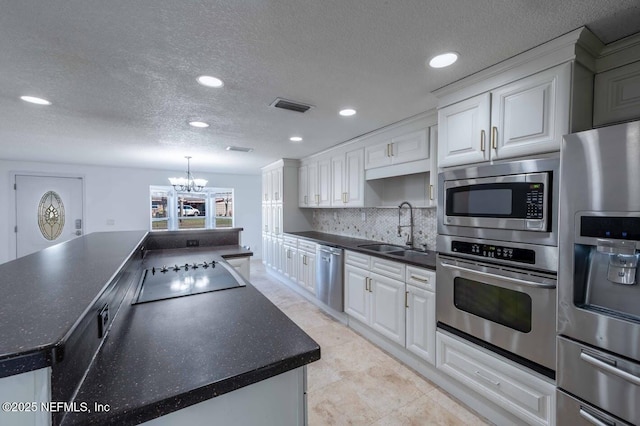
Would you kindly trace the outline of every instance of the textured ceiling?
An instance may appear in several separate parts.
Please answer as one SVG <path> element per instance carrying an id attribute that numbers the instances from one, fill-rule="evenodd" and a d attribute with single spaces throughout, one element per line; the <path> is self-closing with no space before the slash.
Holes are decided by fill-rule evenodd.
<path id="1" fill-rule="evenodd" d="M 193 155 L 192 166 L 197 172 L 256 173 L 258 168 L 283 157 L 299 158 L 424 111 L 436 106 L 431 91 L 586 24 L 605 44 L 640 31 L 640 5 L 638 0 L 438 0 L 279 0 L 219 1 L 215 0 L 0 0 L 0 159 L 45 161 L 182 170 L 185 155 Z M 450 69 L 435 70 L 425 67 L 425 61 L 437 53 L 451 50 L 461 53 L 461 59 Z M 277 96 L 315 105 L 311 112 L 300 114 L 268 107 Z M 196 84 L 195 77 L 204 74 L 219 76 L 226 83 L 223 89 L 210 89 Z M 48 107 L 30 105 L 18 100 L 21 95 L 41 96 L 54 102 Z M 337 110 L 348 105 L 358 109 L 356 117 L 339 118 Z M 226 152 L 227 144 L 254 148 L 252 153 Z M 193 119 L 211 123 L 208 129 L 195 129 L 186 124 Z M 301 143 L 288 142 L 293 134 L 304 137 Z"/>

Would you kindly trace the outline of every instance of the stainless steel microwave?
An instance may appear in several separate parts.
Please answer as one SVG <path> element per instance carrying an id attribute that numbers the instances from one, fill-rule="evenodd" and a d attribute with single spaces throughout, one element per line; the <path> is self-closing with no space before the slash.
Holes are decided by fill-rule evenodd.
<path id="1" fill-rule="evenodd" d="M 438 229 L 439 234 L 447 235 L 488 238 L 504 241 L 529 242 L 536 244 L 557 245 L 558 166 L 559 162 L 558 158 L 551 159 L 527 160 L 447 171 L 439 174 L 439 196 Z"/>
<path id="2" fill-rule="evenodd" d="M 473 179 L 464 179 L 445 182 L 444 188 L 445 194 L 445 224 L 481 228 L 492 228 L 518 230 L 547 231 L 550 222 L 548 213 L 549 203 L 549 172 L 540 172 Z"/>

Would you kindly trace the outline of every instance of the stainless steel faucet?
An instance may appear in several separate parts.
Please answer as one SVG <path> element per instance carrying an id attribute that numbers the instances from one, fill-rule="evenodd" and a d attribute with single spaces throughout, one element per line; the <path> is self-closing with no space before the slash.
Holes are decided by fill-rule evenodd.
<path id="1" fill-rule="evenodd" d="M 401 237 L 401 231 L 403 227 L 409 226 L 410 230 L 406 244 L 407 246 L 412 247 L 414 243 L 413 238 L 414 228 L 413 209 L 411 205 L 408 201 L 404 201 L 397 207 L 399 208 L 398 215 L 398 237 Z M 410 225 L 400 225 L 401 214 L 401 210 L 404 205 L 408 206 L 410 210 Z"/>

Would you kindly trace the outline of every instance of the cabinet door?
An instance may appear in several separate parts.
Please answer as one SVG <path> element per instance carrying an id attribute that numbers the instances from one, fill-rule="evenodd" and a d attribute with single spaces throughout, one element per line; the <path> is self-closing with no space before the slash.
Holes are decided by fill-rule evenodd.
<path id="1" fill-rule="evenodd" d="M 595 76 L 594 87 L 594 102 L 593 125 L 598 126 L 640 118 L 640 60 L 627 65 L 616 68 L 600 73 Z"/>
<path id="2" fill-rule="evenodd" d="M 267 172 L 263 172 L 262 177 L 262 203 L 266 203 L 270 202 L 270 197 L 272 184 L 271 177 L 271 173 L 272 172 L 268 171 Z"/>
<path id="3" fill-rule="evenodd" d="M 271 218 L 271 206 L 267 204 L 262 206 L 262 230 L 265 234 L 270 232 Z"/>
<path id="4" fill-rule="evenodd" d="M 365 171 L 369 169 L 383 166 L 390 165 L 392 161 L 392 158 L 390 154 L 390 145 L 388 141 L 384 143 L 372 146 L 367 146 L 364 151 L 365 160 L 364 161 L 364 165 Z"/>
<path id="5" fill-rule="evenodd" d="M 295 282 L 297 281 L 297 273 L 298 253 L 297 249 L 284 245 L 284 251 L 283 268 L 284 276 Z"/>
<path id="6" fill-rule="evenodd" d="M 340 154 L 331 158 L 331 207 L 344 207 L 345 201 L 344 183 L 345 175 L 345 154 Z"/>
<path id="7" fill-rule="evenodd" d="M 282 217 L 283 208 L 282 204 L 275 204 L 271 206 L 271 220 L 270 231 L 273 235 L 278 236 L 282 235 L 283 229 L 283 215 Z"/>
<path id="8" fill-rule="evenodd" d="M 362 322 L 368 325 L 370 314 L 370 309 L 368 285 L 369 280 L 367 271 L 350 265 L 346 265 L 344 271 L 344 293 L 345 313 Z"/>
<path id="9" fill-rule="evenodd" d="M 443 108 L 438 111 L 438 127 L 439 131 L 438 148 L 438 167 L 445 167 L 485 161 L 489 160 L 490 94 L 486 93 Z"/>
<path id="10" fill-rule="evenodd" d="M 298 203 L 299 207 L 310 207 L 309 193 L 308 172 L 308 165 L 303 165 L 298 168 Z"/>
<path id="11" fill-rule="evenodd" d="M 429 182 L 426 196 L 428 206 L 437 206 L 437 200 L 438 166 L 437 160 L 438 132 L 438 126 L 436 125 L 429 128 L 429 135 L 430 157 L 429 161 L 431 161 Z"/>
<path id="12" fill-rule="evenodd" d="M 272 195 L 271 200 L 275 202 L 283 202 L 282 194 L 283 195 L 283 168 L 279 168 L 271 171 L 272 180 Z"/>
<path id="13" fill-rule="evenodd" d="M 318 162 L 314 162 L 307 165 L 308 169 L 308 187 L 307 191 L 308 197 L 308 206 L 313 207 L 317 206 L 319 204 L 319 200 L 318 169 Z"/>
<path id="14" fill-rule="evenodd" d="M 393 341 L 403 346 L 405 345 L 405 283 L 373 273 L 370 273 L 371 302 L 371 319 L 370 323 L 371 327 Z"/>
<path id="15" fill-rule="evenodd" d="M 396 137 L 391 140 L 391 144 L 390 151 L 392 163 L 397 164 L 429 158 L 429 142 L 427 138 L 427 129 L 421 129 L 421 130 Z"/>
<path id="16" fill-rule="evenodd" d="M 331 206 L 331 163 L 329 159 L 318 160 L 318 200 L 317 205 L 321 207 L 326 207 Z"/>
<path id="17" fill-rule="evenodd" d="M 344 184 L 345 199 L 346 201 L 345 206 L 352 207 L 364 207 L 364 149 L 359 149 L 347 153 L 345 157 Z"/>
<path id="18" fill-rule="evenodd" d="M 315 254 L 298 250 L 298 284 L 302 287 L 310 291 L 311 293 L 315 294 Z"/>
<path id="19" fill-rule="evenodd" d="M 435 338 L 436 328 L 435 303 L 435 293 L 430 292 L 407 284 L 406 328 L 406 348 L 418 356 L 435 365 L 435 346 L 436 342 Z"/>
<path id="20" fill-rule="evenodd" d="M 571 73 L 571 64 L 567 63 L 512 83 L 491 92 L 492 101 L 491 110 L 491 156 L 495 159 L 509 158 L 559 150 L 563 135 L 569 133 L 570 87 Z"/>

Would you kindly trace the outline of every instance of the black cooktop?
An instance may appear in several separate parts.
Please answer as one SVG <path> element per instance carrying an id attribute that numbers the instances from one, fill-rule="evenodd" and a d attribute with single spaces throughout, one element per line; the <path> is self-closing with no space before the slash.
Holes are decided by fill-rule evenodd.
<path id="1" fill-rule="evenodd" d="M 193 295 L 245 286 L 243 282 L 236 279 L 225 264 L 214 261 L 209 262 L 205 262 L 180 265 L 153 267 L 145 270 L 142 276 L 138 291 L 133 303 L 136 304 Z"/>

